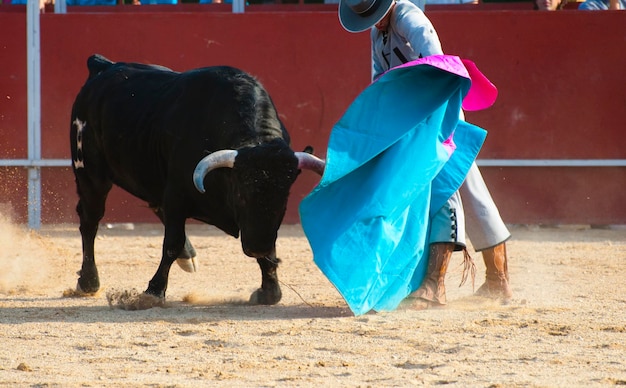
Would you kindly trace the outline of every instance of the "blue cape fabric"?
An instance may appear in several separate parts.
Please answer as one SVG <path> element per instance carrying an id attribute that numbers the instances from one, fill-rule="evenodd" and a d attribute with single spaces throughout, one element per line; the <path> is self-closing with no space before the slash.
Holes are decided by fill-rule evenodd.
<path id="1" fill-rule="evenodd" d="M 429 229 L 429 219 L 461 185 L 486 136 L 485 130 L 459 120 L 461 104 L 470 87 L 471 81 L 458 57 L 439 56 L 433 60 L 430 56 L 388 71 L 359 95 L 331 131 L 324 174 L 319 184 L 301 203 L 299 208 L 302 226 L 312 248 L 315 263 L 341 294 L 355 315 L 360 315 L 372 310 L 394 310 L 407 295 L 419 287 L 425 275 L 428 251 L 425 247 Z M 452 148 L 445 141 L 453 134 L 457 149 L 450 155 Z"/>

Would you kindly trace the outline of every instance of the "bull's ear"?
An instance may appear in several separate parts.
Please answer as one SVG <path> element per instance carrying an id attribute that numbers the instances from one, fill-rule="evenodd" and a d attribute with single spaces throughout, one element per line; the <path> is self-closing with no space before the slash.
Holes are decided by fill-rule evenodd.
<path id="1" fill-rule="evenodd" d="M 94 54 L 88 58 L 87 62 L 87 66 L 89 71 L 89 78 L 91 78 L 106 70 L 115 63 L 99 54 Z"/>

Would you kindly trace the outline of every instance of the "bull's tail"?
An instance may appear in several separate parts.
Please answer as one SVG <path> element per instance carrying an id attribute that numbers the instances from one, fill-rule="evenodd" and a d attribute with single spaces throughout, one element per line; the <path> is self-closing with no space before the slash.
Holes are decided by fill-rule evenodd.
<path id="1" fill-rule="evenodd" d="M 103 56 L 99 54 L 94 54 L 88 58 L 87 62 L 87 66 L 89 70 L 89 79 L 90 79 L 96 76 L 107 69 L 115 63 L 113 62 Z"/>

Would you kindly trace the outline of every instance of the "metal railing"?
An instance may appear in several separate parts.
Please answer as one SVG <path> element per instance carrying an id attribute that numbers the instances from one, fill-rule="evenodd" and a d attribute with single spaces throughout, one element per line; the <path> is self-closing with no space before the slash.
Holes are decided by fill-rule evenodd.
<path id="1" fill-rule="evenodd" d="M 626 159 L 477 159 L 476 162 L 478 166 L 499 167 L 626 167 Z"/>

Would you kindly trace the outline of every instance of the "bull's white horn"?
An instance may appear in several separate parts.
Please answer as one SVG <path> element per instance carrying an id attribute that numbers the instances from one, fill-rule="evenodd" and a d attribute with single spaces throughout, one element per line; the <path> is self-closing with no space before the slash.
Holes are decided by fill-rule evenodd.
<path id="1" fill-rule="evenodd" d="M 200 160 L 195 169 L 193 175 L 193 181 L 196 188 L 199 192 L 203 193 L 205 192 L 204 181 L 205 176 L 212 170 L 218 168 L 233 168 L 238 151 L 229 149 L 226 150 L 220 150 L 212 153 Z"/>
<path id="2" fill-rule="evenodd" d="M 298 166 L 299 169 L 308 169 L 313 171 L 322 176 L 324 172 L 325 166 L 325 161 L 321 159 L 314 155 L 304 152 L 294 152 L 299 161 Z"/>

